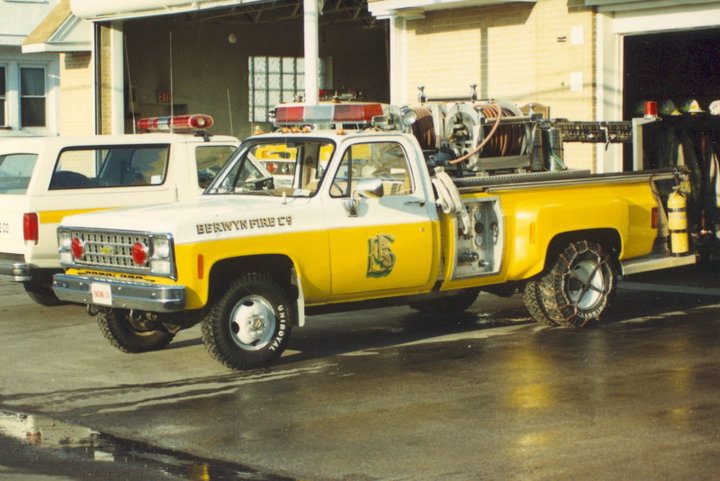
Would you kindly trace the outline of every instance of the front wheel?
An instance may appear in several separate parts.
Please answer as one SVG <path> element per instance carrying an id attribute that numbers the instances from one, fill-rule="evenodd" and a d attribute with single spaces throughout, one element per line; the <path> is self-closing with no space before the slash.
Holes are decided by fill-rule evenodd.
<path id="1" fill-rule="evenodd" d="M 267 365 L 278 359 L 286 347 L 292 327 L 297 321 L 297 310 L 286 290 L 270 276 L 260 273 L 246 273 L 236 279 L 213 306 L 202 324 L 202 337 L 206 348 L 212 357 L 231 369 L 250 369 Z"/>
<path id="2" fill-rule="evenodd" d="M 120 309 L 108 309 L 100 311 L 97 315 L 97 322 L 103 336 L 116 348 L 126 353 L 138 353 L 161 349 L 165 347 L 171 342 L 175 335 L 167 330 L 162 323 L 155 319 L 148 313 L 135 313 L 131 311 Z"/>
<path id="3" fill-rule="evenodd" d="M 539 312 L 558 325 L 566 325 L 576 327 L 583 327 L 592 320 L 598 320 L 609 304 L 616 287 L 617 273 L 610 256 L 602 246 L 595 242 L 582 240 L 570 243 L 557 258 L 549 272 L 540 279 L 537 288 L 541 305 Z"/>

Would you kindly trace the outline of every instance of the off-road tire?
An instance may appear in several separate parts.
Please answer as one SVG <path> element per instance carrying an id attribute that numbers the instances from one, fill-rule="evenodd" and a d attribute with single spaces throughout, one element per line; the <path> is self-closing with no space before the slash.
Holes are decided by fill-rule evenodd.
<path id="1" fill-rule="evenodd" d="M 121 351 L 128 353 L 138 353 L 162 349 L 171 342 L 175 334 L 167 331 L 160 323 L 139 323 L 130 321 L 129 311 L 121 309 L 108 309 L 98 313 L 96 319 L 101 332 L 106 339 L 115 347 Z"/>
<path id="2" fill-rule="evenodd" d="M 615 265 L 607 251 L 599 243 L 582 240 L 568 244 L 556 259 L 550 270 L 539 281 L 540 304 L 552 321 L 561 326 L 584 327 L 592 321 L 597 321 L 608 306 L 616 288 L 617 276 Z"/>
<path id="3" fill-rule="evenodd" d="M 292 327 L 297 323 L 297 308 L 287 290 L 271 276 L 261 273 L 252 272 L 243 274 L 232 282 L 227 289 L 211 307 L 208 314 L 202 322 L 202 338 L 207 350 L 212 357 L 231 369 L 242 370 L 266 366 L 277 360 L 284 350 L 288 342 Z"/>
<path id="4" fill-rule="evenodd" d="M 464 312 L 471 307 L 479 295 L 480 288 L 467 288 L 461 290 L 446 297 L 438 298 L 430 300 L 416 302 L 409 304 L 410 308 L 432 315 L 437 315 L 445 313 L 450 314 L 458 314 Z"/>
<path id="5" fill-rule="evenodd" d="M 540 291 L 541 280 L 538 278 L 533 278 L 527 282 L 523 290 L 522 295 L 523 302 L 532 318 L 534 320 L 540 323 L 550 326 L 557 326 L 558 324 L 549 315 L 542 302 Z"/>

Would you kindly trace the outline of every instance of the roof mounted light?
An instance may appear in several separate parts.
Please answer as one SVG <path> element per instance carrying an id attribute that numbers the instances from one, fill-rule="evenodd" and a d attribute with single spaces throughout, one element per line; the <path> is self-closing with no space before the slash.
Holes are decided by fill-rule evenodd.
<path id="1" fill-rule="evenodd" d="M 143 118 L 138 120 L 137 125 L 138 130 L 142 132 L 188 132 L 203 131 L 210 128 L 214 122 L 213 118 L 209 115 L 203 114 L 194 114 L 192 115 L 186 115 L 159 117 Z"/>
<path id="2" fill-rule="evenodd" d="M 275 124 L 279 126 L 285 125 L 318 124 L 370 124 L 374 118 L 383 115 L 383 106 L 379 103 L 329 103 L 316 105 L 294 104 L 285 104 L 275 107 Z"/>

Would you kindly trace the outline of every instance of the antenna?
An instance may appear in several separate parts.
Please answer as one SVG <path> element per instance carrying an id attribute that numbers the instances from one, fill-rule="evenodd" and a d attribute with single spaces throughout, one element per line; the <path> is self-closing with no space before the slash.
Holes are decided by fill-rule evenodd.
<path id="1" fill-rule="evenodd" d="M 231 103 L 230 96 L 230 89 L 228 88 L 226 89 L 227 93 L 228 111 L 229 116 L 230 130 L 231 136 L 234 136 L 233 124 L 232 113 Z"/>
<path id="2" fill-rule="evenodd" d="M 173 74 L 173 61 L 172 38 L 172 29 L 169 32 L 169 56 L 170 64 L 169 68 L 170 82 L 170 116 L 173 117 L 174 115 L 174 97 Z M 170 131 L 172 134 L 173 128 L 171 125 Z"/>

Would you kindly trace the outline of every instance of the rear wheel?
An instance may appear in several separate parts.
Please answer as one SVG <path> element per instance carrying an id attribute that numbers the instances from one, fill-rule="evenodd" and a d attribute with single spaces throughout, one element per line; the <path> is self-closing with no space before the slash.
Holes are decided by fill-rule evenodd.
<path id="1" fill-rule="evenodd" d="M 101 310 L 97 315 L 97 322 L 103 335 L 115 347 L 124 352 L 131 353 L 137 353 L 161 349 L 167 346 L 176 335 L 168 331 L 159 321 L 148 318 L 148 314 L 134 315 L 129 310 L 115 309 Z"/>
<path id="2" fill-rule="evenodd" d="M 237 278 L 211 308 L 209 313 L 202 323 L 202 333 L 203 341 L 210 355 L 231 369 L 250 369 L 267 365 L 278 359 L 286 347 L 292 327 L 297 322 L 297 310 L 286 289 L 271 277 L 261 273 L 246 273 Z"/>
<path id="3" fill-rule="evenodd" d="M 533 320 L 551 326 L 556 326 L 557 324 L 549 315 L 542 302 L 540 291 L 541 280 L 537 278 L 528 281 L 523 289 L 522 296 L 524 303 Z"/>
<path id="4" fill-rule="evenodd" d="M 557 258 L 549 272 L 540 279 L 537 287 L 539 294 L 538 303 L 549 319 L 559 325 L 566 325 L 576 327 L 583 327 L 592 320 L 598 320 L 608 306 L 612 295 L 616 287 L 617 275 L 612 259 L 605 249 L 598 243 L 584 240 L 570 243 Z"/>

